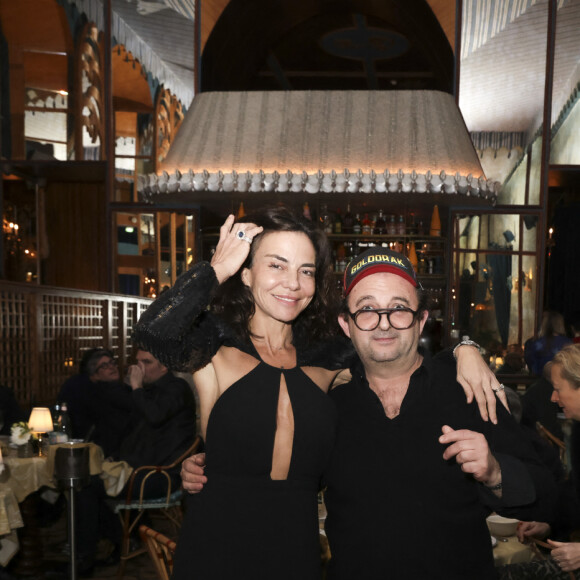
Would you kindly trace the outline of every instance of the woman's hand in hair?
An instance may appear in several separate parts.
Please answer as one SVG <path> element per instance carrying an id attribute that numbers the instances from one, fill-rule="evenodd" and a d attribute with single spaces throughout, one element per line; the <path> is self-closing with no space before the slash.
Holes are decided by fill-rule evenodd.
<path id="1" fill-rule="evenodd" d="M 248 256 L 250 251 L 252 241 L 254 237 L 262 232 L 263 228 L 252 223 L 239 223 L 235 224 L 233 215 L 230 214 L 220 229 L 220 237 L 214 254 L 211 261 L 211 264 L 215 271 L 218 280 L 220 284 L 235 274 L 240 268 Z M 244 236 L 239 236 L 241 231 Z"/>

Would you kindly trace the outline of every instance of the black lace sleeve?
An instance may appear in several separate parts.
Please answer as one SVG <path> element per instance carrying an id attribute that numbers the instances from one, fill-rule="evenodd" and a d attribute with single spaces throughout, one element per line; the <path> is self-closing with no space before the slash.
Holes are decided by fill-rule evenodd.
<path id="1" fill-rule="evenodd" d="M 160 295 L 143 314 L 134 329 L 133 334 L 134 343 L 151 353 L 171 370 L 190 372 L 207 364 L 218 349 L 227 334 L 227 328 L 221 320 L 207 310 L 213 293 L 219 285 L 214 271 L 209 262 L 199 262 L 177 279 L 174 286 Z"/>

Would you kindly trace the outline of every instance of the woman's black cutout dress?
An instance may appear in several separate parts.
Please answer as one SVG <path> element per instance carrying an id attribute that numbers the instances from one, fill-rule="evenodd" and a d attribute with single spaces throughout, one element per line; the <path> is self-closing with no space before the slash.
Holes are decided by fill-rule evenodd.
<path id="1" fill-rule="evenodd" d="M 188 498 L 185 520 L 178 542 L 173 579 L 271 579 L 314 580 L 320 578 L 320 555 L 317 498 L 321 474 L 326 465 L 333 445 L 336 416 L 331 399 L 298 368 L 282 370 L 260 362 L 252 371 L 226 390 L 216 403 L 210 415 L 207 433 L 206 456 L 206 473 L 208 481 L 203 491 Z M 287 480 L 270 479 L 280 381 L 283 373 L 293 409 L 295 430 L 290 468 Z"/>

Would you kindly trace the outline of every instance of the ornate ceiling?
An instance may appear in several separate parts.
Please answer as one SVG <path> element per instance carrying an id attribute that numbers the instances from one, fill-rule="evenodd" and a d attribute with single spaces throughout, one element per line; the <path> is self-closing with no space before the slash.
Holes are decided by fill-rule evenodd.
<path id="1" fill-rule="evenodd" d="M 202 90 L 415 89 L 423 88 L 453 91 L 455 3 L 449 0 L 311 0 L 200 0 L 200 40 L 203 51 L 200 71 L 194 71 L 195 0 L 112 0 L 114 42 L 123 44 L 153 76 L 172 90 L 188 108 L 193 97 L 194 75 L 199 74 Z M 462 21 L 459 104 L 470 132 L 505 132 L 532 135 L 540 126 L 544 94 L 547 0 L 465 0 Z M 57 37 L 52 55 L 35 53 L 34 40 L 45 38 L 48 25 L 32 31 L 18 14 L 48 10 L 43 24 L 58 18 L 49 7 L 55 3 L 83 12 L 103 25 L 103 0 L 0 0 L 3 29 L 6 36 L 25 35 L 18 41 L 29 46 L 26 58 L 37 60 L 36 73 L 38 83 L 47 86 L 64 71 L 63 55 L 72 48 L 70 36 Z M 559 0 L 553 117 L 557 117 L 580 79 L 580 0 Z"/>
<path id="2" fill-rule="evenodd" d="M 386 89 L 441 88 L 452 91 L 453 53 L 455 42 L 455 3 L 448 0 L 409 0 L 404 3 L 386 0 L 352 0 L 340 3 L 320 0 L 267 1 L 247 3 L 242 0 L 203 0 L 200 5 L 201 43 L 204 51 L 200 76 L 202 90 L 351 89 Z M 464 0 L 462 19 L 460 83 L 460 106 L 469 131 L 535 133 L 541 121 L 544 84 L 548 0 Z M 189 74 L 193 69 L 192 18 L 195 0 L 113 0 L 114 11 L 150 45 L 151 49 L 174 71 Z M 559 0 L 556 63 L 554 83 L 554 118 L 558 115 L 579 79 L 580 43 L 580 0 Z"/>

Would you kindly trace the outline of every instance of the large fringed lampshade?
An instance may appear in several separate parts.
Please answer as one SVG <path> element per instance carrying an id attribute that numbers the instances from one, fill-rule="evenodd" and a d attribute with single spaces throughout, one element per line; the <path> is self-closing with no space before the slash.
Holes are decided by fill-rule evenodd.
<path id="1" fill-rule="evenodd" d="M 486 179 L 460 113 L 451 95 L 435 91 L 276 91 L 272 92 L 240 92 L 202 93 L 196 97 L 158 174 L 139 176 L 139 189 L 142 196 L 153 201 L 167 195 L 208 199 L 207 194 L 238 192 L 319 193 L 379 193 L 456 194 L 481 198 L 494 203 L 500 184 Z"/>

